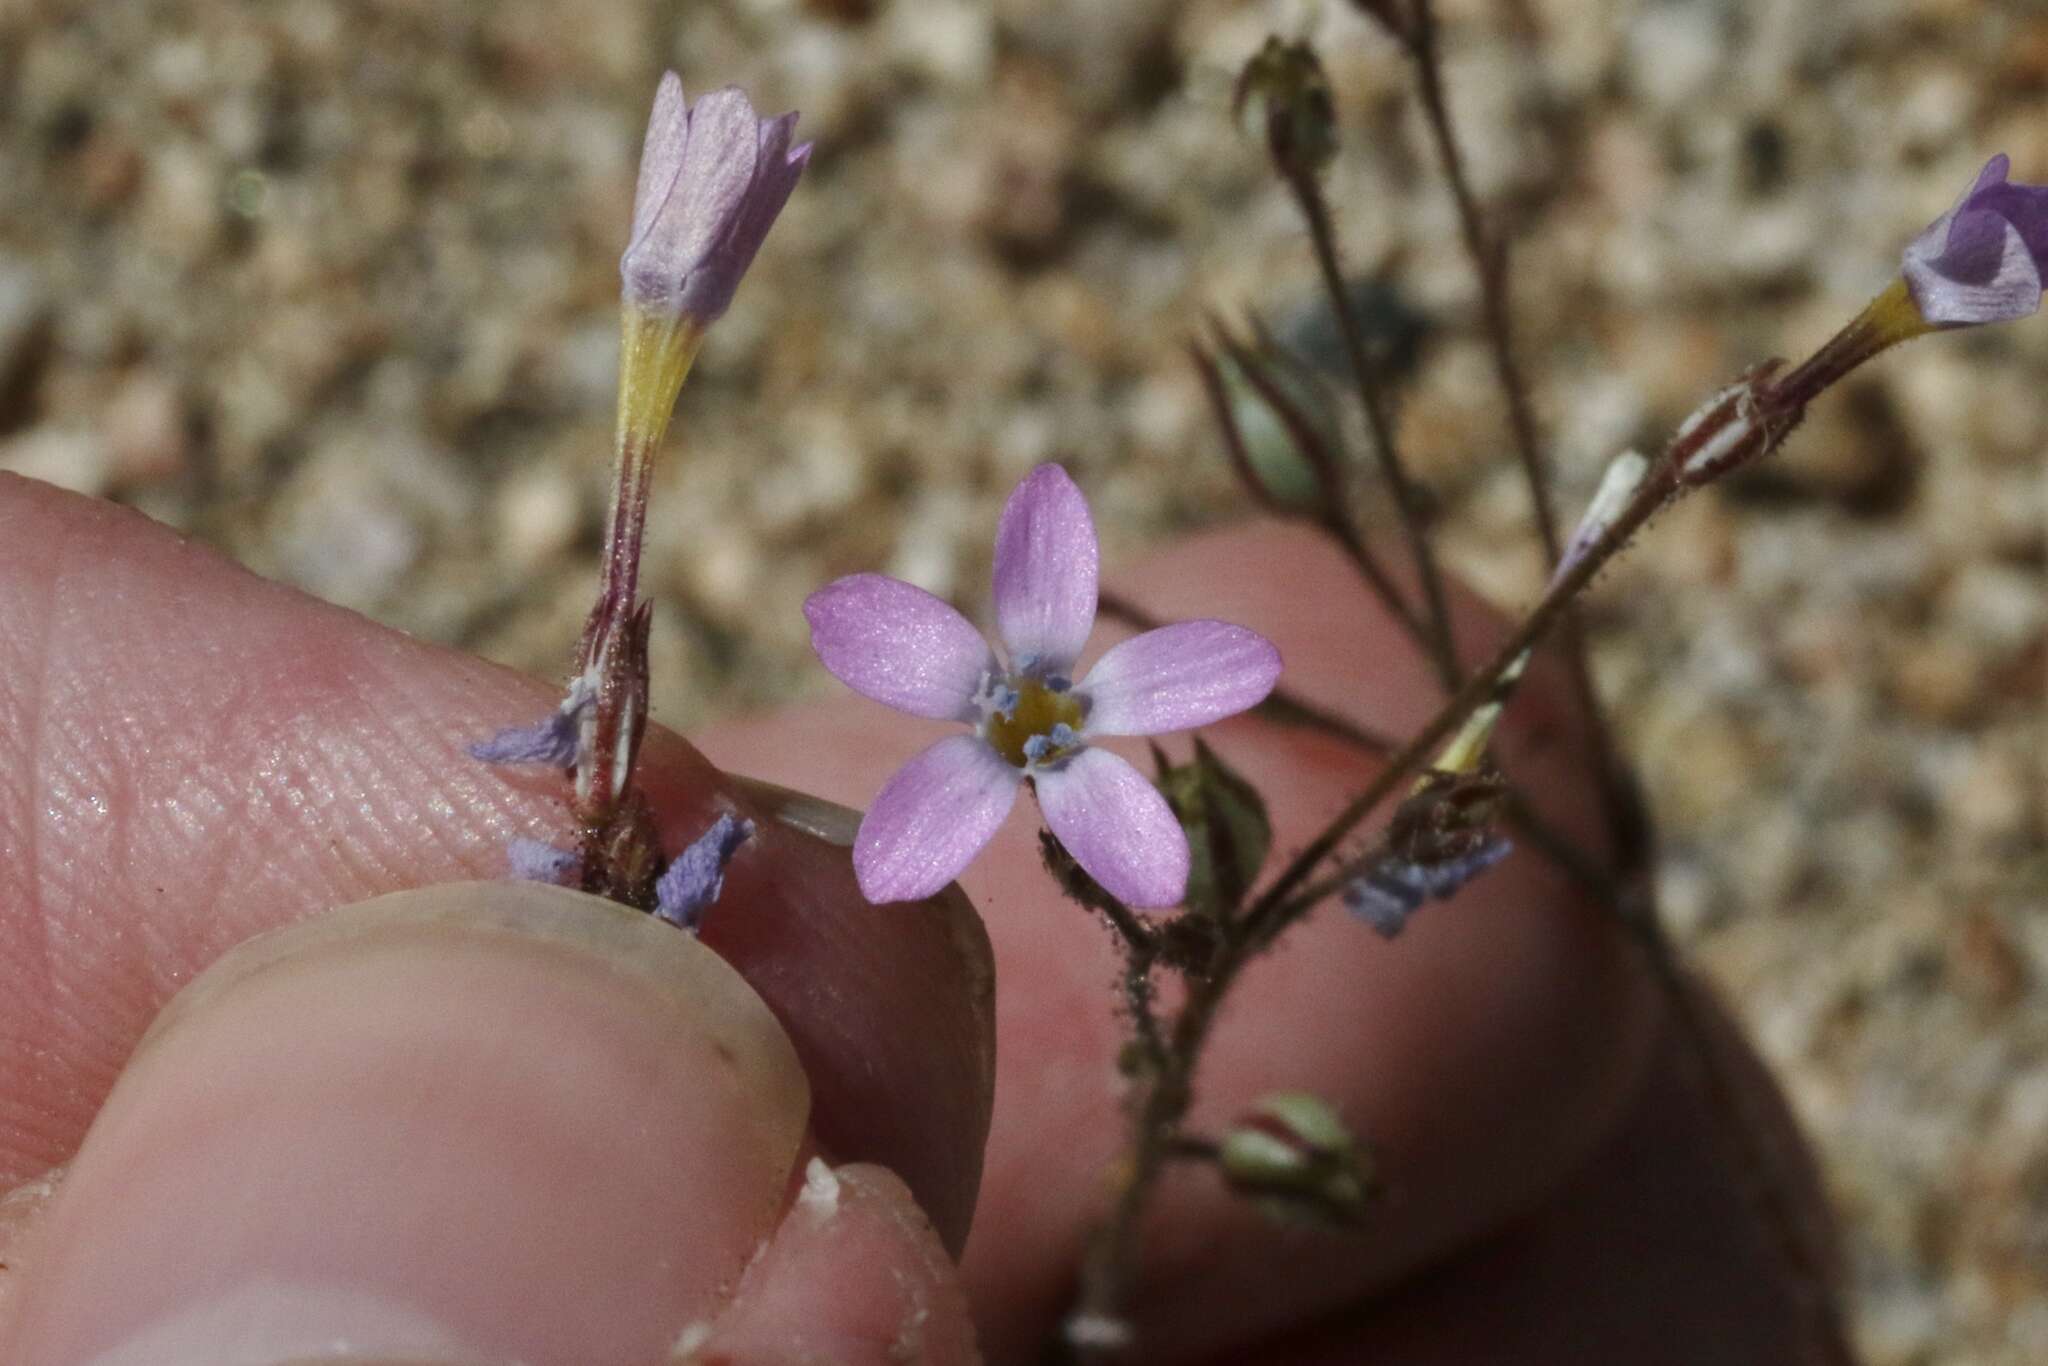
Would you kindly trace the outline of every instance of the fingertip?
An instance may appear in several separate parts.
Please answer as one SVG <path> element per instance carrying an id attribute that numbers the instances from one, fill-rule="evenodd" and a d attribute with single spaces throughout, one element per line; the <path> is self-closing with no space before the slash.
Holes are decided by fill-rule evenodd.
<path id="1" fill-rule="evenodd" d="M 722 781 L 759 827 L 753 844 L 728 869 L 726 892 L 703 923 L 703 941 L 740 970 L 786 1028 L 811 1080 L 812 1126 L 820 1144 L 841 1160 L 880 1163 L 906 1181 L 948 1247 L 955 1254 L 964 1245 L 977 1199 L 995 1091 L 994 957 L 981 918 L 956 885 L 915 901 L 870 905 L 856 883 L 846 844 L 858 815 L 825 800 L 750 779 L 729 776 Z"/>
<path id="2" fill-rule="evenodd" d="M 980 1361 L 966 1296 L 940 1239 L 903 1182 L 887 1169 L 861 1163 L 833 1168 L 814 1157 L 801 1190 L 769 1244 L 747 1270 L 729 1304 L 712 1320 L 685 1330 L 677 1355 L 682 1363 L 825 1361 L 860 1366 L 916 1361 L 923 1366 L 967 1366 Z"/>
<path id="3" fill-rule="evenodd" d="M 4 1360 L 178 1363 L 286 1359 L 342 1347 L 358 1355 L 433 1354 L 552 1363 L 653 1359 L 683 1323 L 712 1309 L 776 1219 L 809 1112 L 805 1077 L 787 1037 L 755 993 L 715 954 L 650 918 L 580 894 L 528 884 L 455 884 L 392 895 L 297 924 L 234 950 L 168 1007 L 130 1061 L 24 1249 L 20 1296 L 0 1338 Z"/>

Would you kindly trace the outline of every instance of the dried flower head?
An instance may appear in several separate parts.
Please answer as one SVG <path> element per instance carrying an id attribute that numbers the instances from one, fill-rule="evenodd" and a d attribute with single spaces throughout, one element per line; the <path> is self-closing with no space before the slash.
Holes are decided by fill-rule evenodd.
<path id="1" fill-rule="evenodd" d="M 1954 206 L 1914 239 L 1903 254 L 1902 271 L 1921 316 L 1930 324 L 1954 326 L 2006 321 L 2028 316 L 2039 310 L 2043 294 L 2042 273 L 2048 258 L 2048 187 L 2008 183 L 2009 158 L 2001 153 L 1990 160 Z"/>
<path id="2" fill-rule="evenodd" d="M 630 241 L 620 261 L 626 300 L 651 312 L 680 315 L 704 326 L 721 316 L 809 159 L 811 144 L 789 147 L 797 114 L 760 119 L 743 91 L 727 87 L 687 104 L 679 77 L 669 71 L 659 84 L 643 146 Z"/>
<path id="3" fill-rule="evenodd" d="M 1021 481 L 1001 514 L 994 556 L 994 591 L 1000 651 L 947 603 L 911 585 L 876 574 L 851 575 L 816 592 L 804 604 L 814 647 L 826 668 L 855 691 L 911 715 L 966 723 L 973 733 L 943 739 L 916 756 L 888 781 L 863 820 L 853 858 L 863 893 L 875 903 L 925 897 L 951 881 L 993 836 L 1028 778 L 1053 833 L 1101 886 L 1131 906 L 1155 908 L 1176 904 L 1186 892 L 1190 856 L 1186 836 L 1164 798 L 1131 764 L 1088 743 L 1102 736 L 1143 736 L 1198 727 L 1242 711 L 1267 697 L 1280 673 L 1280 656 L 1270 642 L 1246 628 L 1201 619 L 1152 630 L 1116 645 L 1076 684 L 1070 673 L 1092 629 L 1097 603 L 1098 545 L 1085 498 L 1061 468 L 1045 464 Z"/>
<path id="4" fill-rule="evenodd" d="M 516 835 L 509 842 L 507 848 L 509 873 L 514 880 L 531 881 L 563 886 L 574 886 L 580 877 L 580 860 L 573 850 L 564 849 L 544 841 Z"/>
<path id="5" fill-rule="evenodd" d="M 752 822 L 728 812 L 720 814 L 710 827 L 672 860 L 656 884 L 657 905 L 654 913 L 660 918 L 693 934 L 700 929 L 704 913 L 721 895 L 726 867 L 738 850 L 756 831 Z"/>
<path id="6" fill-rule="evenodd" d="M 483 762 L 497 764 L 530 764 L 569 769 L 576 767 L 583 745 L 584 720 L 596 700 L 595 690 L 581 677 L 572 682 L 562 702 L 544 718 L 534 723 L 502 729 L 487 740 L 468 745 L 469 755 Z"/>

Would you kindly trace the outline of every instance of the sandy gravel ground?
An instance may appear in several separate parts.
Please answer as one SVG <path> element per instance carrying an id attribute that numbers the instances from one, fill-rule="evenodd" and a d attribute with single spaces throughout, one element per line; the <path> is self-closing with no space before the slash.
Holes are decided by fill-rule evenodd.
<path id="1" fill-rule="evenodd" d="M 1250 306 L 1330 349 L 1298 223 L 1225 110 L 1232 70 L 1273 27 L 1322 41 L 1344 115 L 1345 154 L 1331 181 L 1351 269 L 1377 282 L 1375 324 L 1416 343 L 1401 395 L 1401 435 L 1438 504 L 1449 562 L 1504 605 L 1526 602 L 1539 572 L 1454 230 L 1393 50 L 1343 6 L 1148 0 L 713 0 L 677 5 L 0 0 L 0 466 L 130 502 L 274 575 L 389 622 L 544 674 L 562 670 L 592 582 L 615 363 L 615 268 L 645 103 L 664 64 L 697 87 L 738 80 L 767 108 L 801 107 L 818 160 L 690 385 L 651 535 L 660 718 L 678 726 L 821 689 L 796 605 L 834 573 L 884 568 L 980 610 L 993 512 L 1017 475 L 1057 457 L 1091 489 L 1112 557 L 1240 508 L 1179 346 L 1204 308 Z M 2048 1361 L 2048 873 L 2042 707 L 2048 671 L 2048 320 L 1916 343 L 1821 405 L 1785 459 L 1672 515 L 1597 590 L 1597 666 L 1664 825 L 1667 914 L 1746 1015 L 1818 1142 L 1851 1230 L 1861 1341 L 1873 1363 Z M 2048 179 L 2048 8 L 1959 0 L 1444 0 L 1452 88 L 1481 193 L 1518 228 L 1516 299 L 1546 435 L 1574 507 L 1615 450 L 1659 441 L 1702 393 L 1755 358 L 1812 347 L 1889 279 L 1900 247 L 2000 149 L 2022 179 Z"/>

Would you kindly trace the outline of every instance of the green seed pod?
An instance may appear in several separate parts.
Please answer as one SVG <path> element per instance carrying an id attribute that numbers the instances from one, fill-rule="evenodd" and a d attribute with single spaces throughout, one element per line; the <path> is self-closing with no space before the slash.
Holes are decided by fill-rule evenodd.
<path id="1" fill-rule="evenodd" d="M 1280 1093 L 1264 1098 L 1234 1124 L 1219 1146 L 1218 1162 L 1228 1183 L 1278 1221 L 1342 1226 L 1355 1225 L 1374 1189 L 1369 1159 L 1327 1101 L 1308 1093 Z"/>

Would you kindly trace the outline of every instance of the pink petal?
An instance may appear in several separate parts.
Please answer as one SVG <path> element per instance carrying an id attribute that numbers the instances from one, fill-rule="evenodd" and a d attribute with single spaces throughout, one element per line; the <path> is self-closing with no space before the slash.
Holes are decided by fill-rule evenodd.
<path id="1" fill-rule="evenodd" d="M 1047 464 L 1037 468 L 1014 489 L 1001 514 L 994 551 L 994 594 L 998 631 L 1016 667 L 1056 674 L 1068 674 L 1092 628 L 1097 604 L 1098 543 L 1087 504 L 1079 488 L 1059 466 Z"/>
<path id="2" fill-rule="evenodd" d="M 1096 748 L 1084 748 L 1059 768 L 1035 775 L 1037 799 L 1048 826 L 1085 870 L 1108 891 L 1133 908 L 1165 908 L 1177 904 L 1185 895 L 1190 858 L 1186 836 L 1164 798 L 1133 766 L 1117 756 Z"/>
<path id="3" fill-rule="evenodd" d="M 734 86 L 703 95 L 690 107 L 688 132 L 675 188 L 662 217 L 673 218 L 675 235 L 671 248 L 677 260 L 693 264 L 702 260 L 724 235 L 741 208 L 754 177 L 759 148 L 759 121 L 746 95 Z"/>
<path id="4" fill-rule="evenodd" d="M 794 112 L 758 122 L 759 143 L 752 181 L 720 241 L 709 248 L 693 270 L 682 292 L 681 305 L 684 312 L 707 320 L 724 314 L 739 284 L 791 194 L 810 156 L 810 143 L 790 152 L 789 141 L 798 117 Z"/>
<path id="5" fill-rule="evenodd" d="M 922 717 L 974 721 L 980 716 L 972 701 L 983 680 L 995 667 L 994 655 L 977 629 L 951 606 L 924 590 L 883 575 L 863 574 L 845 577 L 813 593 L 803 605 L 816 653 L 831 673 L 857 692 L 899 710 Z"/>
<path id="6" fill-rule="evenodd" d="M 988 842 L 1012 807 L 1022 775 L 975 735 L 954 735 L 927 748 L 898 770 L 882 789 L 860 824 L 852 859 L 861 890 L 871 903 L 916 900 L 936 893 L 954 879 Z"/>
<path id="7" fill-rule="evenodd" d="M 1198 620 L 1158 628 L 1117 644 L 1098 661 L 1077 689 L 1091 705 L 1082 731 L 1086 735 L 1150 735 L 1202 726 L 1252 707 L 1272 692 L 1281 671 L 1281 655 L 1271 643 L 1253 630 L 1218 621 Z"/>
<path id="8" fill-rule="evenodd" d="M 649 118 L 639 168 L 632 227 L 629 244 L 645 236 L 673 188 L 681 164 L 688 131 L 687 104 L 680 78 L 671 70 L 661 77 Z"/>

